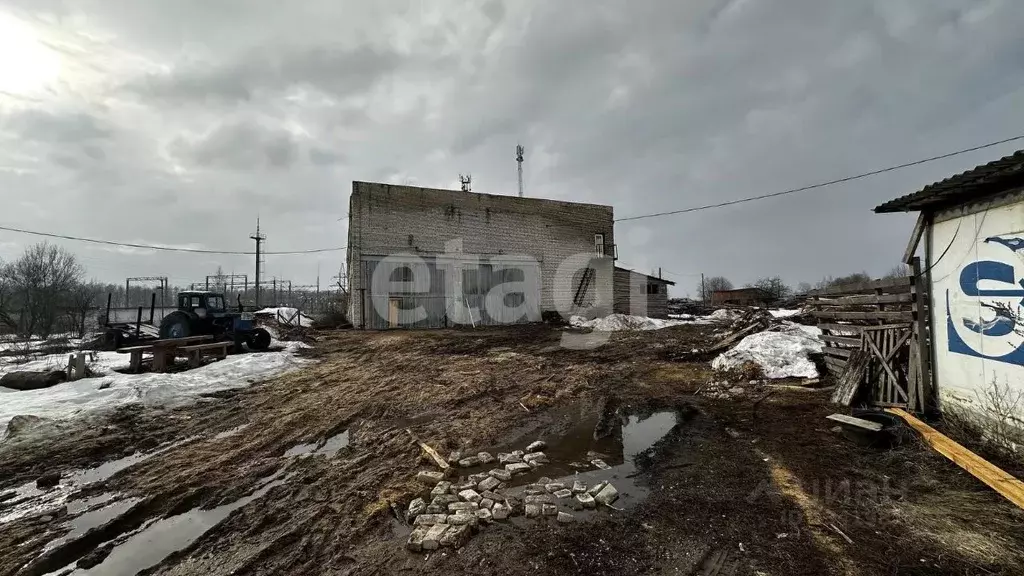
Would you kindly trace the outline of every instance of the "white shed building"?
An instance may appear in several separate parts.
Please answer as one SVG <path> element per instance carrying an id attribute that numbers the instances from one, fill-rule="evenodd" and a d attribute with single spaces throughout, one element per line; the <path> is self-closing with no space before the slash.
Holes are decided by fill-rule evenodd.
<path id="1" fill-rule="evenodd" d="M 1024 429 L 1024 150 L 928 186 L 915 193 L 888 202 L 875 208 L 876 213 L 921 212 L 906 254 L 907 261 L 923 243 L 925 276 L 929 291 L 933 383 L 942 409 L 954 404 L 968 409 L 970 415 Z"/>

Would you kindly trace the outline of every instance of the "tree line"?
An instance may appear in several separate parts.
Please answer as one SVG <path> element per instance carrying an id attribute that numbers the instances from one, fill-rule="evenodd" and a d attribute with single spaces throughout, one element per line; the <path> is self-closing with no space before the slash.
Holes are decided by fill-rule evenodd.
<path id="1" fill-rule="evenodd" d="M 780 300 L 794 296 L 806 294 L 810 291 L 850 285 L 873 281 L 872 277 L 863 271 L 837 277 L 827 276 L 815 283 L 803 282 L 794 287 L 788 285 L 778 276 L 765 277 L 746 284 L 743 288 L 754 288 L 759 290 L 767 300 Z M 735 289 L 734 284 L 727 278 L 723 276 L 714 276 L 702 280 L 697 286 L 697 293 L 701 301 L 709 301 L 713 292 L 731 290 Z M 911 275 L 910 266 L 902 263 L 895 266 L 881 278 L 893 278 Z"/>

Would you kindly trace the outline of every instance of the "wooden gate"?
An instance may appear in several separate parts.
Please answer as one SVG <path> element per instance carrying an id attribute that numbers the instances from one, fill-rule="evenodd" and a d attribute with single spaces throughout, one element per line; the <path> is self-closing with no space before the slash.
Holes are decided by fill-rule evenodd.
<path id="1" fill-rule="evenodd" d="M 867 363 L 851 371 L 859 384 L 865 384 L 867 400 L 875 406 L 899 407 L 916 412 L 924 412 L 931 404 L 931 398 L 927 323 L 928 319 L 927 298 L 919 261 L 914 259 L 913 275 L 812 291 L 808 303 L 823 332 L 825 363 L 828 372 L 837 378 L 843 375 L 851 358 Z"/>

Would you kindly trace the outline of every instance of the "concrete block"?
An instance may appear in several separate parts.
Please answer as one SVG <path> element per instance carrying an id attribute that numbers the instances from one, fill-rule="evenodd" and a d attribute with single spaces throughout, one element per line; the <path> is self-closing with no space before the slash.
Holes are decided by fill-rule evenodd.
<path id="1" fill-rule="evenodd" d="M 448 516 L 447 524 L 453 526 L 461 526 L 466 525 L 474 527 L 478 525 L 479 519 L 475 512 L 461 512 Z"/>
<path id="2" fill-rule="evenodd" d="M 595 459 L 591 461 L 592 465 L 602 470 L 607 470 L 611 468 L 607 463 L 600 459 Z"/>
<path id="3" fill-rule="evenodd" d="M 480 493 L 483 500 L 484 499 L 489 499 L 495 502 L 504 500 L 504 497 L 500 494 L 493 491 L 485 491 Z"/>
<path id="4" fill-rule="evenodd" d="M 459 450 L 455 450 L 450 453 L 447 460 L 450 464 L 456 463 L 463 458 L 463 452 Z"/>
<path id="5" fill-rule="evenodd" d="M 496 478 L 492 476 L 488 476 L 483 480 L 476 486 L 479 491 L 489 491 L 495 489 L 502 482 Z"/>
<path id="6" fill-rule="evenodd" d="M 591 509 L 596 508 L 596 502 L 593 496 L 587 493 L 582 493 L 577 495 L 574 501 L 579 503 L 580 507 L 587 509 Z"/>
<path id="7" fill-rule="evenodd" d="M 608 483 L 606 480 L 595 485 L 588 490 L 587 493 L 592 496 L 596 496 Z"/>
<path id="8" fill-rule="evenodd" d="M 505 482 L 512 480 L 512 474 L 506 470 L 501 468 L 497 468 L 489 471 L 489 475 L 495 478 L 500 481 Z"/>
<path id="9" fill-rule="evenodd" d="M 521 450 L 515 450 L 517 451 L 513 451 L 512 454 L 521 458 L 525 455 L 525 452 Z"/>
<path id="10" fill-rule="evenodd" d="M 447 481 L 440 481 L 434 488 L 431 492 L 432 497 L 448 494 L 450 491 L 452 483 Z"/>
<path id="11" fill-rule="evenodd" d="M 547 484 L 555 482 L 554 481 L 554 480 L 548 477 L 545 476 L 540 478 L 534 483 L 539 485 L 542 487 Z"/>
<path id="12" fill-rule="evenodd" d="M 510 507 L 500 502 L 495 504 L 492 510 L 492 518 L 497 521 L 506 520 L 509 516 L 511 511 Z"/>
<path id="13" fill-rule="evenodd" d="M 447 514 L 447 505 L 436 505 L 432 504 L 428 505 L 425 511 L 426 514 Z"/>
<path id="14" fill-rule="evenodd" d="M 527 496 L 531 496 L 544 494 L 548 493 L 542 488 L 527 488 L 524 492 Z"/>
<path id="15" fill-rule="evenodd" d="M 563 489 L 555 492 L 552 494 L 557 498 L 562 499 L 571 497 L 573 494 L 571 490 L 567 489 Z"/>
<path id="16" fill-rule="evenodd" d="M 571 523 L 575 520 L 572 514 L 564 512 L 557 512 L 557 521 L 560 523 Z"/>
<path id="17" fill-rule="evenodd" d="M 575 480 L 572 487 L 572 492 L 577 494 L 586 492 L 587 488 L 586 484 L 578 480 Z"/>
<path id="18" fill-rule="evenodd" d="M 421 526 L 412 531 L 407 542 L 407 549 L 413 552 L 422 552 L 422 543 L 429 529 L 429 528 Z"/>
<path id="19" fill-rule="evenodd" d="M 509 488 L 509 483 L 507 482 L 501 482 L 497 487 L 495 490 L 498 491 L 503 491 Z"/>
<path id="20" fill-rule="evenodd" d="M 454 494 L 458 494 L 464 491 L 475 489 L 477 482 L 472 482 L 469 481 L 458 484 L 455 488 Z"/>
<path id="21" fill-rule="evenodd" d="M 525 504 L 525 516 L 528 518 L 535 518 L 541 515 L 541 504 L 531 504 L 527 503 L 529 504 Z"/>
<path id="22" fill-rule="evenodd" d="M 521 463 L 517 463 L 513 464 L 509 464 L 504 467 L 509 472 L 513 474 L 517 474 L 529 472 L 531 468 L 529 464 Z"/>
<path id="23" fill-rule="evenodd" d="M 615 502 L 618 498 L 619 494 L 615 487 L 609 483 L 594 497 L 596 502 L 603 505 L 609 505 Z"/>
<path id="24" fill-rule="evenodd" d="M 445 494 L 444 495 L 438 496 L 433 499 L 430 504 L 433 505 L 439 505 L 445 507 L 454 502 L 460 502 L 458 495 Z"/>
<path id="25" fill-rule="evenodd" d="M 544 485 L 545 490 L 549 493 L 553 493 L 566 488 L 566 486 L 564 483 L 560 483 L 552 482 L 553 483 L 548 483 Z"/>
<path id="26" fill-rule="evenodd" d="M 552 504 L 541 504 L 543 516 L 553 516 L 557 514 L 558 510 L 556 505 Z"/>
<path id="27" fill-rule="evenodd" d="M 551 496 L 547 494 L 540 495 L 529 495 L 524 498 L 524 503 L 529 504 L 535 504 L 552 503 L 553 501 Z"/>
<path id="28" fill-rule="evenodd" d="M 530 464 L 537 462 L 542 464 L 551 462 L 544 452 L 537 452 L 535 453 L 527 454 L 523 457 L 523 461 Z"/>
<path id="29" fill-rule="evenodd" d="M 440 539 L 439 542 L 442 547 L 448 547 L 457 548 L 461 547 L 467 543 L 471 537 L 472 533 L 472 528 L 468 525 L 461 525 L 459 526 L 450 526 Z"/>
<path id="30" fill-rule="evenodd" d="M 437 471 L 419 471 L 416 477 L 418 481 L 429 486 L 435 486 L 444 479 L 444 473 Z"/>
<path id="31" fill-rule="evenodd" d="M 488 509 L 488 510 L 492 509 L 495 504 L 494 500 L 487 498 L 483 498 L 478 505 L 482 509 Z"/>
<path id="32" fill-rule="evenodd" d="M 509 464 L 522 463 L 522 457 L 518 455 L 510 454 L 500 454 L 498 460 L 500 464 L 505 465 Z"/>
<path id="33" fill-rule="evenodd" d="M 414 526 L 427 526 L 446 523 L 447 518 L 447 514 L 422 514 L 417 517 L 414 522 Z"/>
<path id="34" fill-rule="evenodd" d="M 493 515 L 491 510 L 484 508 L 482 508 L 478 510 L 477 509 L 476 514 L 478 518 L 482 522 L 491 522 Z"/>
<path id="35" fill-rule="evenodd" d="M 472 483 L 479 484 L 483 480 L 490 477 L 489 473 L 476 473 L 478 474 L 473 474 L 467 477 L 467 481 Z"/>
<path id="36" fill-rule="evenodd" d="M 490 454 L 491 453 L 485 452 L 479 452 L 477 457 L 481 464 L 489 464 L 495 462 L 495 457 Z"/>
<path id="37" fill-rule="evenodd" d="M 445 532 L 449 529 L 449 525 L 445 524 L 435 524 L 428 529 L 421 543 L 422 551 L 430 551 L 437 550 L 440 545 L 440 539 L 444 536 Z"/>
<path id="38" fill-rule="evenodd" d="M 427 504 L 422 498 L 418 498 L 410 502 L 407 512 L 406 517 L 408 521 L 411 521 L 420 515 L 426 512 Z"/>
<path id="39" fill-rule="evenodd" d="M 545 463 L 537 460 L 533 460 L 526 464 L 532 469 L 536 469 L 544 465 Z"/>
<path id="40" fill-rule="evenodd" d="M 474 512 L 481 507 L 476 503 L 470 502 L 457 502 L 449 504 L 447 510 L 452 513 L 467 512 Z"/>
<path id="41" fill-rule="evenodd" d="M 474 467 L 480 465 L 480 459 L 476 456 L 470 456 L 462 459 L 458 461 L 459 466 L 465 468 L 469 468 Z"/>
<path id="42" fill-rule="evenodd" d="M 471 489 L 467 489 L 459 493 L 459 497 L 464 501 L 478 503 L 482 498 L 477 491 Z"/>
<path id="43" fill-rule="evenodd" d="M 525 451 L 529 453 L 538 452 L 544 450 L 547 446 L 545 442 L 538 440 L 528 445 Z"/>

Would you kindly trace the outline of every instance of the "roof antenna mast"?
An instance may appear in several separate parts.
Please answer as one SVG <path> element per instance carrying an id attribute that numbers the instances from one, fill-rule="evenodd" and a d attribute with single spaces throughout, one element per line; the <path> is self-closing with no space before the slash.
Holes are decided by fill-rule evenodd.
<path id="1" fill-rule="evenodd" d="M 516 145 L 516 159 L 518 166 L 518 193 L 519 197 L 524 197 L 523 174 L 523 165 L 525 148 L 521 145 Z"/>

